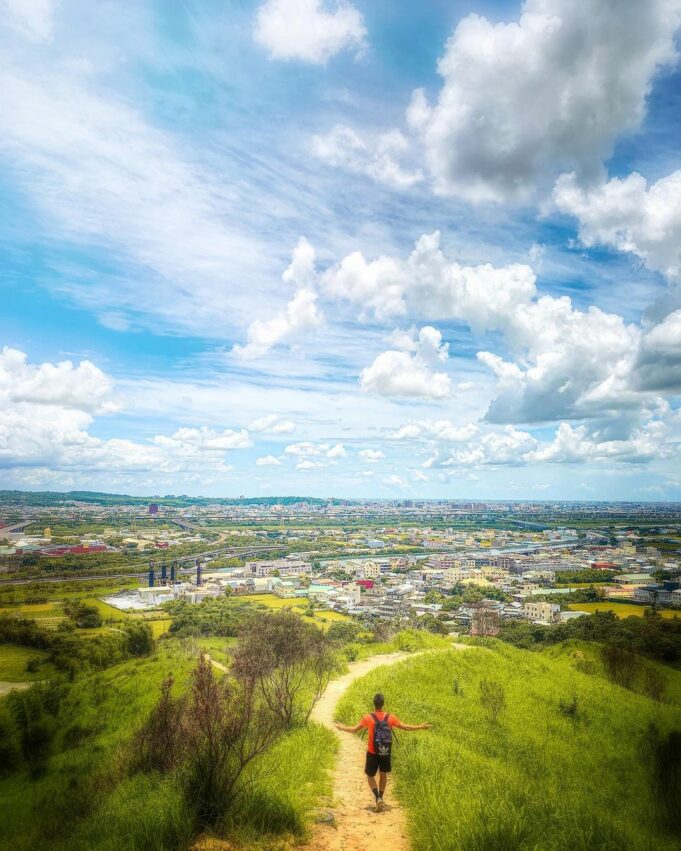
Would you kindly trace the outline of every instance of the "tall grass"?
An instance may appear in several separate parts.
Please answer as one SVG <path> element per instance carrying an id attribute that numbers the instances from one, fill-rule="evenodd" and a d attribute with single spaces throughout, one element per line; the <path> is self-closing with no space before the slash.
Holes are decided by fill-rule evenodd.
<path id="1" fill-rule="evenodd" d="M 394 751 L 396 794 L 405 807 L 414 848 L 420 851 L 497 851 L 505 849 L 668 849 L 681 847 L 658 820 L 647 735 L 651 722 L 664 731 L 681 726 L 679 706 L 659 703 L 577 669 L 574 652 L 529 653 L 494 641 L 486 647 L 431 653 L 374 671 L 351 686 L 339 706 L 339 718 L 350 724 L 366 711 L 376 690 L 386 693 L 386 708 L 408 723 L 430 720 L 434 729 L 424 733 L 401 733 Z M 505 693 L 505 706 L 494 723 L 481 702 L 480 681 L 498 681 Z M 681 677 L 669 668 L 669 677 Z"/>
<path id="2" fill-rule="evenodd" d="M 127 769 L 126 746 L 158 700 L 160 683 L 172 671 L 176 680 L 175 692 L 182 691 L 196 662 L 197 642 L 161 641 L 155 656 L 131 660 L 104 671 L 82 676 L 71 686 L 56 719 L 58 730 L 45 774 L 33 781 L 23 769 L 0 779 L 0 849 L 67 851 L 166 851 L 189 848 L 196 835 L 195 815 L 184 804 L 178 777 L 156 774 L 131 774 Z M 330 790 L 324 767 L 330 765 L 336 739 L 330 731 L 312 725 L 289 732 L 266 754 L 254 762 L 245 788 L 219 832 L 242 841 L 246 847 L 273 848 L 273 836 L 283 835 L 301 841 L 310 820 L 310 812 Z M 210 652 L 218 657 L 220 649 L 216 641 Z M 4 718 L 0 700 L 0 723 Z"/>

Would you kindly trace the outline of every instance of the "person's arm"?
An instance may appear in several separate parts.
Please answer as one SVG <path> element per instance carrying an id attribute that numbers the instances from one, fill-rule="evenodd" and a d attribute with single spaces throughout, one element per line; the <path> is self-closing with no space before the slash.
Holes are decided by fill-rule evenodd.
<path id="1" fill-rule="evenodd" d="M 429 723 L 425 723 L 413 725 L 400 722 L 395 725 L 398 729 L 406 731 L 417 731 L 429 729 L 433 726 Z"/>
<path id="2" fill-rule="evenodd" d="M 350 733 L 355 733 L 362 729 L 364 725 L 360 722 L 354 726 L 347 726 L 337 722 L 336 721 L 335 726 L 339 731 Z"/>

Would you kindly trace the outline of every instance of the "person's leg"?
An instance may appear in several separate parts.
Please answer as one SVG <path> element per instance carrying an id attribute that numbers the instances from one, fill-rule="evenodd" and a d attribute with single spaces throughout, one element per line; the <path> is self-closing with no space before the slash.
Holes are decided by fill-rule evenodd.
<path id="1" fill-rule="evenodd" d="M 382 796 L 386 788 L 388 776 L 386 772 L 381 771 L 379 774 L 379 784 L 378 782 L 379 796 L 383 797 Z"/>
<path id="2" fill-rule="evenodd" d="M 367 753 L 366 757 L 365 772 L 369 786 L 377 803 L 379 799 L 379 793 L 377 783 L 375 778 L 378 768 L 378 761 L 375 755 Z"/>

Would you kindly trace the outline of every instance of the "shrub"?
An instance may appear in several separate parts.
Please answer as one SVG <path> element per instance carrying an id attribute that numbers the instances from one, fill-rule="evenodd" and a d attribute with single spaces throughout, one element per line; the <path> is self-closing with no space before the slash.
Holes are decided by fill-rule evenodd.
<path id="1" fill-rule="evenodd" d="M 153 633 L 149 624 L 143 622 L 137 621 L 125 625 L 125 631 L 127 636 L 126 645 L 128 653 L 132 656 L 143 656 L 150 655 L 154 649 Z"/>
<path id="2" fill-rule="evenodd" d="M 212 827 L 222 821 L 242 789 L 244 772 L 254 759 L 266 751 L 283 732 L 282 718 L 258 697 L 255 681 L 250 678 L 226 676 L 216 681 L 210 661 L 202 654 L 192 676 L 192 687 L 185 701 L 173 701 L 171 694 L 172 680 L 165 680 L 160 700 L 136 738 L 136 742 L 149 741 L 144 767 L 166 772 L 174 771 L 178 777 L 186 804 L 193 814 L 199 827 Z"/>
<path id="3" fill-rule="evenodd" d="M 500 714 L 506 706 L 505 691 L 501 683 L 497 681 L 484 679 L 480 683 L 480 701 L 481 705 L 486 712 L 491 723 L 497 723 Z"/>
<path id="4" fill-rule="evenodd" d="M 278 715 L 284 727 L 289 729 L 300 720 L 307 721 L 315 704 L 323 693 L 336 666 L 335 659 L 327 640 L 320 630 L 304 621 L 296 614 L 287 610 L 262 615 L 250 621 L 243 631 L 234 655 L 233 672 L 242 681 L 252 684 L 271 711 Z"/>
<path id="5" fill-rule="evenodd" d="M 38 672 L 41 662 L 40 658 L 32 658 L 27 661 L 26 666 L 26 671 L 29 673 L 34 673 Z"/>

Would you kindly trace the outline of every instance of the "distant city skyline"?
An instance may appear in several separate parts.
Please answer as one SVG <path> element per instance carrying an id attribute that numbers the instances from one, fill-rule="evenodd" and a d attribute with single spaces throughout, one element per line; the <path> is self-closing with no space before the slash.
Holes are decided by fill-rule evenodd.
<path id="1" fill-rule="evenodd" d="M 681 69 L 678 52 L 681 0 L 641 3 L 553 0 L 393 3 L 384 0 L 255 0 L 251 2 L 123 0 L 94 12 L 83 0 L 0 0 L 0 199 L 0 488 L 217 497 L 303 494 L 315 497 L 492 501 L 681 501 Z"/>

